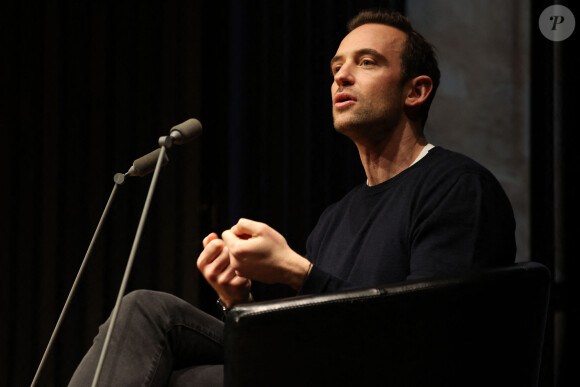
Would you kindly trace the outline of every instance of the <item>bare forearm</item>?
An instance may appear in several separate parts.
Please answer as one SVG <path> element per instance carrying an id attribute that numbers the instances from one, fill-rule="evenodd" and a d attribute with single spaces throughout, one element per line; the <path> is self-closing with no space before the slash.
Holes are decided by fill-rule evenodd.
<path id="1" fill-rule="evenodd" d="M 285 272 L 285 276 L 281 282 L 289 286 L 293 289 L 297 291 L 301 288 L 304 282 L 308 275 L 312 265 L 307 259 L 292 251 L 293 257 L 286 261 L 287 266 Z"/>

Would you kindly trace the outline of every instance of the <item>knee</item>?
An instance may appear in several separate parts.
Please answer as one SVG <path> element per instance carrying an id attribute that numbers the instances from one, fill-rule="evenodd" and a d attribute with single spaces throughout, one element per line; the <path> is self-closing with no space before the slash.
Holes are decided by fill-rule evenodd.
<path id="1" fill-rule="evenodd" d="M 156 316 L 161 316 L 166 317 L 172 314 L 179 304 L 183 301 L 176 296 L 163 292 L 148 290 L 136 290 L 129 293 L 123 297 L 122 305 L 121 309 L 126 313 L 131 314 L 138 314 L 147 316 L 149 318 Z"/>
<path id="2" fill-rule="evenodd" d="M 149 290 L 141 289 L 132 291 L 124 296 L 122 302 L 125 304 L 140 304 L 155 297 L 155 291 Z"/>
<path id="3" fill-rule="evenodd" d="M 124 296 L 122 302 L 124 306 L 131 308 L 139 308 L 137 309 L 145 308 L 147 309 L 155 307 L 164 305 L 171 302 L 167 300 L 169 300 L 175 296 L 169 294 L 151 290 L 134 290 Z"/>
<path id="4" fill-rule="evenodd" d="M 148 300 L 153 299 L 153 291 L 147 290 L 135 290 L 125 295 L 122 300 L 122 309 L 139 309 L 148 304 Z"/>

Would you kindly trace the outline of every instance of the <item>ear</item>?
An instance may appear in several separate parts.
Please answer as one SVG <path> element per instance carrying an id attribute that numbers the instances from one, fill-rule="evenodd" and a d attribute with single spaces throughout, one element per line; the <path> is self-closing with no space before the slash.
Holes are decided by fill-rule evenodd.
<path id="1" fill-rule="evenodd" d="M 405 100 L 405 107 L 417 107 L 423 104 L 427 99 L 431 93 L 433 88 L 433 83 L 430 77 L 424 75 L 416 77 L 409 81 L 409 88 Z"/>

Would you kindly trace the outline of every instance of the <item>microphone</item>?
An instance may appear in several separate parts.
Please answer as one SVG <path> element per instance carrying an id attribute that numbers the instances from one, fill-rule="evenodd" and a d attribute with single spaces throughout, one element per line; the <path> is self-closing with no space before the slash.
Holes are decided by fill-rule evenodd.
<path id="1" fill-rule="evenodd" d="M 170 131 L 170 137 L 174 139 L 174 143 L 178 145 L 182 145 L 198 137 L 202 134 L 202 126 L 199 120 L 193 118 L 184 122 L 173 127 Z"/>
<path id="2" fill-rule="evenodd" d="M 159 138 L 159 145 L 169 148 L 174 144 L 178 145 L 182 145 L 198 137 L 202 134 L 202 126 L 199 120 L 193 118 L 186 121 L 171 128 L 169 136 L 163 136 Z"/>
<path id="3" fill-rule="evenodd" d="M 118 185 L 123 185 L 127 176 L 136 176 L 143 177 L 149 174 L 154 171 L 161 151 L 161 147 L 155 150 L 135 160 L 134 160 L 133 164 L 126 173 L 116 173 L 113 178 L 115 183 Z M 162 163 L 161 165 L 162 167 L 168 164 L 169 159 L 166 153 L 164 153 Z"/>
<path id="4" fill-rule="evenodd" d="M 195 119 L 190 119 L 171 128 L 169 136 L 160 137 L 158 141 L 160 146 L 170 148 L 173 144 L 182 145 L 198 137 L 202 134 L 202 126 L 199 120 Z M 135 176 L 144 177 L 154 171 L 161 152 L 161 148 L 159 148 L 135 160 L 130 168 L 125 174 L 119 173 L 115 174 L 114 178 L 115 184 L 123 184 L 125 180 L 126 176 Z M 167 165 L 169 161 L 168 155 L 164 152 L 161 166 Z"/>
<path id="5" fill-rule="evenodd" d="M 147 175 L 154 171 L 157 162 L 161 151 L 161 149 L 159 148 L 135 160 L 130 168 L 126 174 L 130 176 L 137 176 L 142 177 Z M 165 166 L 169 161 L 167 154 L 165 154 L 162 162 L 162 166 Z"/>
<path id="6" fill-rule="evenodd" d="M 202 126 L 199 120 L 192 118 L 171 128 L 169 137 L 171 142 L 171 144 L 182 145 L 198 137 L 202 134 Z M 161 149 L 157 149 L 134 161 L 133 165 L 126 174 L 133 176 L 143 177 L 154 171 Z M 165 166 L 169 161 L 168 155 L 164 154 L 162 166 Z M 169 140 L 164 140 L 164 145 L 168 146 L 165 142 Z M 165 139 L 166 137 L 161 137 L 160 140 L 161 143 L 161 138 Z"/>

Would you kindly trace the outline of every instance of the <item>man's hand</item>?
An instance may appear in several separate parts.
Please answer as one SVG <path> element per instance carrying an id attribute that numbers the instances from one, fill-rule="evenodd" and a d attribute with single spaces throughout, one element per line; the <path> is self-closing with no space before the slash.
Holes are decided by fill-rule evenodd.
<path id="1" fill-rule="evenodd" d="M 309 261 L 292 250 L 288 245 L 284 237 L 266 224 L 246 219 L 240 219 L 238 223 L 229 230 L 222 232 L 222 238 L 230 252 L 230 264 L 238 275 L 266 283 L 280 283 L 288 285 L 296 290 L 300 288 L 309 271 L 311 265 Z"/>
<path id="2" fill-rule="evenodd" d="M 251 280 L 238 276 L 230 263 L 229 251 L 223 240 L 219 239 L 216 233 L 212 233 L 202 240 L 204 248 L 197 261 L 197 266 L 202 274 L 217 293 L 224 304 L 229 308 L 237 304 L 250 301 Z"/>

